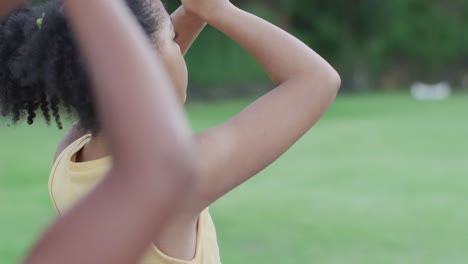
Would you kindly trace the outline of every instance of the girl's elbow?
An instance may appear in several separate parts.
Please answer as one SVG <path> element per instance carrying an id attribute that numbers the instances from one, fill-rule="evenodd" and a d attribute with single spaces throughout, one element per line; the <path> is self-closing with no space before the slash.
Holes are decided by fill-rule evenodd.
<path id="1" fill-rule="evenodd" d="M 330 65 L 324 74 L 324 82 L 325 86 L 329 89 L 334 93 L 338 93 L 338 92 L 341 87 L 342 82 L 340 74 L 332 67 Z"/>
<path id="2" fill-rule="evenodd" d="M 330 66 L 325 69 L 320 71 L 310 72 L 304 75 L 308 84 L 314 84 L 313 87 L 322 91 L 324 96 L 326 95 L 331 97 L 335 97 L 338 93 L 338 92 L 341 87 L 341 78 L 337 71 Z"/>
<path id="3" fill-rule="evenodd" d="M 330 92 L 330 94 L 336 95 L 341 87 L 342 82 L 340 74 L 329 64 L 324 60 L 320 65 L 320 66 L 316 64 L 310 67 L 306 67 L 307 70 L 302 74 L 303 78 L 309 83 L 318 84 L 325 89 Z"/>

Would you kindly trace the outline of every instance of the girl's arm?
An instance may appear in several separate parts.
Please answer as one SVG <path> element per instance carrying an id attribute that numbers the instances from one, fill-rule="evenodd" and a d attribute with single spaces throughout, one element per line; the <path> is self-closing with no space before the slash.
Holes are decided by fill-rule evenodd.
<path id="1" fill-rule="evenodd" d="M 102 184 L 69 213 L 55 223 L 39 242 L 25 263 L 136 263 L 154 237 L 158 235 L 165 225 L 177 211 L 193 179 L 194 169 L 191 157 L 191 141 L 188 126 L 171 84 L 157 54 L 147 42 L 142 31 L 121 0 L 67 0 L 63 5 L 78 39 L 80 47 L 90 67 L 90 73 L 94 84 L 100 118 L 110 143 L 114 166 Z"/>
<path id="2" fill-rule="evenodd" d="M 187 12 L 183 6 L 181 6 L 171 15 L 174 26 L 174 30 L 178 35 L 176 42 L 180 46 L 182 54 L 186 54 L 189 49 L 198 36 L 205 27 L 206 26 L 206 22 L 196 15 L 192 13 Z"/>
<path id="3" fill-rule="evenodd" d="M 195 135 L 200 160 L 202 181 L 197 190 L 197 197 L 193 199 L 195 209 L 200 210 L 262 170 L 269 165 L 285 152 L 317 122 L 334 100 L 340 85 L 340 76 L 324 59 L 303 43 L 288 33 L 260 18 L 239 9 L 226 0 L 182 0 L 185 8 L 201 17 L 210 24 L 230 37 L 250 52 L 263 67 L 278 88 L 259 99 L 226 123 Z"/>

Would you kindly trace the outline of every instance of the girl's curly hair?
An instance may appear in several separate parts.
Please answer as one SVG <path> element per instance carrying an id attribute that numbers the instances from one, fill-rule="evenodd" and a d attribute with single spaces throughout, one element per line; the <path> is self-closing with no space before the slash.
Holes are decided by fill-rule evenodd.
<path id="1" fill-rule="evenodd" d="M 15 123 L 26 117 L 28 124 L 32 125 L 38 113 L 42 113 L 48 125 L 53 118 L 55 122 L 62 130 L 61 114 L 78 117 L 80 126 L 83 130 L 96 133 L 100 130 L 91 89 L 91 84 L 84 64 L 60 4 L 56 0 L 40 6 L 25 6 L 3 19 L 0 25 L 0 115 L 9 118 Z M 155 0 L 126 0 L 129 7 L 151 40 L 155 43 L 162 15 L 162 5 L 158 5 Z M 37 21 L 44 16 L 42 23 Z"/>

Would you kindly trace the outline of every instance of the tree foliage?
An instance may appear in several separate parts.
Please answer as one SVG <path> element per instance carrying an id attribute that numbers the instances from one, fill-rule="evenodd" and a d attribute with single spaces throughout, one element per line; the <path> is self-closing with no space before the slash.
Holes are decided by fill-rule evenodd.
<path id="1" fill-rule="evenodd" d="M 406 71 L 407 78 L 396 77 L 392 85 L 404 85 L 415 79 L 433 81 L 444 78 L 457 84 L 460 79 L 456 74 L 468 73 L 468 0 L 395 0 L 389 1 L 361 0 L 233 0 L 234 3 L 246 8 L 292 32 L 325 57 L 343 74 L 345 86 L 355 90 L 361 86 L 377 87 L 382 86 L 382 81 L 395 70 Z M 247 81 L 254 83 L 266 81 L 266 76 L 247 53 L 213 29 L 208 29 L 201 37 L 187 57 L 193 84 L 206 90 L 226 82 L 235 83 Z M 168 9 L 173 10 L 179 5 L 179 1 L 166 0 Z M 363 79 L 365 82 L 354 81 Z"/>

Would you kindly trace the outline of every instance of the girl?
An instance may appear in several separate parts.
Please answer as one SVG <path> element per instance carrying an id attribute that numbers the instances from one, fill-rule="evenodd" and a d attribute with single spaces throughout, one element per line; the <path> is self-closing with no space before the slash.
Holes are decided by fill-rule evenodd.
<path id="1" fill-rule="evenodd" d="M 107 136 L 114 164 L 105 180 L 86 200 L 57 222 L 42 239 L 26 261 L 31 264 L 42 263 L 52 264 L 73 263 L 135 263 L 143 253 L 150 241 L 162 231 L 172 215 L 177 216 L 177 210 L 194 180 L 194 169 L 191 156 L 192 148 L 191 139 L 187 125 L 164 67 L 129 13 L 120 1 L 68 0 L 65 7 L 79 40 L 84 54 L 90 64 L 89 68 L 93 81 L 96 96 L 103 123 L 103 131 Z M 133 129 L 157 133 L 158 137 L 133 137 Z M 7 12 L 18 3 L 1 1 L 0 11 Z M 136 86 L 131 94 L 127 88 L 129 83 Z M 123 111 L 120 105 L 126 101 L 129 108 Z M 128 119 L 126 123 L 119 122 L 120 117 Z M 109 201 L 117 203 L 118 207 L 111 205 Z M 104 100 L 111 96 L 113 100 Z M 101 56 L 108 58 L 103 61 Z M 150 110 L 156 111 L 150 114 Z"/>
<path id="2" fill-rule="evenodd" d="M 250 52 L 263 67 L 277 87 L 225 123 L 194 135 L 194 140 L 200 177 L 189 193 L 184 205 L 177 208 L 177 215 L 152 242 L 143 263 L 220 263 L 215 231 L 207 207 L 222 196 L 261 171 L 281 155 L 315 124 L 335 98 L 340 85 L 340 78 L 334 69 L 316 53 L 293 36 L 269 23 L 236 7 L 227 0 L 183 0 L 181 8 L 175 15 L 173 24 L 159 0 L 126 0 L 129 6 L 159 52 L 175 86 L 181 102 L 185 101 L 187 73 L 183 55 L 205 22 L 223 32 Z M 12 114 L 14 120 L 19 120 L 22 112 L 28 112 L 29 123 L 33 122 L 36 110 L 41 107 L 47 120 L 49 109 L 60 127 L 59 105 L 78 115 L 79 121 L 67 134 L 59 146 L 55 163 L 50 178 L 50 192 L 58 212 L 63 213 L 94 187 L 108 170 L 112 161 L 109 157 L 108 140 L 101 131 L 102 121 L 98 119 L 92 106 L 93 98 L 89 92 L 89 84 L 58 6 L 50 5 L 43 8 L 24 11 L 7 19 L 6 28 L 27 24 L 22 29 L 21 48 L 15 50 L 20 54 L 13 59 L 2 54 L 1 61 L 11 61 L 5 65 L 10 74 L 0 80 L 0 88 L 6 82 L 21 92 L 9 96 L 15 99 L 5 100 L 7 112 Z M 42 12 L 46 14 L 43 20 L 41 29 L 29 29 L 31 19 L 41 17 Z M 147 136 L 148 131 L 134 130 L 134 137 Z M 123 102 L 120 107 L 125 108 L 127 103 Z M 6 49 L 0 45 L 0 52 Z M 101 55 L 102 60 L 108 59 Z"/>

